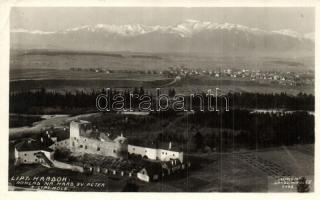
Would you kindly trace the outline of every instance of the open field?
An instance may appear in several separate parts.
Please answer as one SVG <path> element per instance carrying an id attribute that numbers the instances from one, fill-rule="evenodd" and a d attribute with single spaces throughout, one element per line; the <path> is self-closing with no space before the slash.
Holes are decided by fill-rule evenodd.
<path id="1" fill-rule="evenodd" d="M 172 81 L 173 79 L 163 75 L 157 74 L 150 74 L 128 73 L 123 72 L 110 74 L 87 71 L 58 70 L 54 69 L 14 69 L 10 71 L 10 88 L 11 92 L 17 92 L 23 90 L 29 90 L 43 88 L 48 90 L 65 91 L 70 91 L 81 90 L 90 92 L 90 91 L 109 87 L 110 88 L 114 88 L 121 89 L 137 87 L 143 87 L 150 90 L 160 87 L 165 93 L 168 88 L 175 88 L 176 92 L 180 94 L 187 94 L 204 91 L 211 89 L 219 88 L 222 92 L 226 93 L 230 91 L 235 92 L 249 92 L 278 93 L 285 92 L 289 94 L 297 94 L 301 92 L 310 94 L 314 94 L 314 87 L 309 85 L 303 86 L 284 86 L 267 82 L 256 82 L 248 80 L 238 80 L 227 78 L 218 78 L 206 76 L 198 76 L 191 79 L 184 79 L 180 81 Z"/>
<path id="2" fill-rule="evenodd" d="M 188 68 L 192 68 L 209 69 L 213 70 L 217 69 L 234 68 L 243 68 L 260 70 L 293 71 L 314 70 L 314 56 L 308 56 L 298 57 L 290 55 L 279 57 L 273 55 L 267 56 L 251 55 L 253 56 L 230 56 L 208 55 L 187 54 L 171 53 L 173 54 L 161 53 L 145 53 L 123 52 L 73 52 L 61 53 L 57 52 L 53 54 L 46 50 L 37 50 L 35 54 L 33 51 L 13 50 L 11 51 L 10 65 L 11 69 L 24 69 L 28 68 L 47 69 L 68 69 L 72 67 L 82 68 L 84 69 L 101 67 L 106 69 L 129 70 L 161 70 L 166 69 L 169 67 L 177 67 L 183 65 Z"/>
<path id="3" fill-rule="evenodd" d="M 33 125 L 31 126 L 24 126 L 20 127 L 10 128 L 9 133 L 9 137 L 12 138 L 24 138 L 31 135 L 40 133 L 42 129 L 50 127 L 61 127 L 65 126 L 73 120 L 84 117 L 88 117 L 90 116 L 92 117 L 96 115 L 100 116 L 102 114 L 100 113 L 89 113 L 91 114 L 77 115 L 78 116 L 59 115 L 33 123 Z M 14 116 L 12 120 L 14 120 Z"/>
<path id="4" fill-rule="evenodd" d="M 146 53 L 120 52 L 84 52 L 68 51 L 64 52 L 44 50 L 25 51 L 19 50 L 12 50 L 10 60 L 10 88 L 13 93 L 22 90 L 45 88 L 49 90 L 66 91 L 82 90 L 87 91 L 105 88 L 107 87 L 120 89 L 137 87 L 152 88 L 160 87 L 166 89 L 170 87 L 174 87 L 178 93 L 187 94 L 201 90 L 213 89 L 218 87 L 224 92 L 234 91 L 237 92 L 253 92 L 276 93 L 285 92 L 291 94 L 295 94 L 302 92 L 314 94 L 314 86 L 310 85 L 302 86 L 284 86 L 275 84 L 255 82 L 248 80 L 231 80 L 227 78 L 220 78 L 201 76 L 190 79 L 175 82 L 171 85 L 173 79 L 159 73 L 161 71 L 182 66 L 188 69 L 207 70 L 244 69 L 285 72 L 289 71 L 296 72 L 314 71 L 314 57 L 310 56 L 298 57 L 286 56 L 288 57 L 260 56 L 209 56 L 192 54 L 188 55 L 184 54 Z M 118 72 L 114 73 L 88 71 L 97 68 L 104 70 L 118 70 Z M 83 71 L 71 71 L 70 68 L 81 69 Z M 146 72 L 154 71 L 156 74 Z"/>
<path id="5" fill-rule="evenodd" d="M 251 81 L 240 81 L 220 80 L 216 79 L 206 83 L 205 82 L 201 82 L 197 84 L 189 84 L 191 83 L 182 84 L 175 86 L 171 86 L 174 87 L 177 93 L 182 94 L 191 94 L 197 92 L 207 91 L 211 89 L 212 90 L 219 88 L 222 93 L 235 92 L 263 93 L 269 94 L 276 93 L 281 93 L 286 92 L 284 93 L 295 95 L 301 92 L 309 94 L 314 94 L 315 90 L 313 86 L 302 86 L 296 87 L 290 86 L 285 86 L 270 84 L 261 84 L 255 83 Z"/>
<path id="6" fill-rule="evenodd" d="M 175 191 L 222 192 L 295 192 L 297 188 L 291 189 L 283 189 L 281 185 L 275 185 L 276 176 L 286 175 L 288 176 L 297 177 L 304 176 L 312 179 L 311 192 L 313 189 L 314 161 L 313 156 L 295 150 L 302 147 L 305 148 L 313 148 L 313 145 L 303 145 L 299 146 L 292 146 L 288 147 L 284 146 L 279 148 L 269 149 L 261 149 L 258 151 L 250 151 L 245 154 L 252 154 L 253 159 L 249 160 L 242 158 L 243 154 L 238 152 L 230 153 L 197 154 L 193 156 L 206 160 L 206 163 L 201 163 L 199 168 L 189 171 L 186 177 L 182 177 L 170 180 L 159 182 L 152 184 L 141 184 L 139 191 L 171 191 L 171 192 Z M 281 174 L 273 175 L 274 171 L 273 166 L 278 166 L 279 170 L 288 171 L 288 174 Z M 299 167 L 296 163 L 303 163 L 303 168 Z M 265 161 L 261 165 L 257 165 L 261 160 Z"/>
<path id="7" fill-rule="evenodd" d="M 114 73 L 110 74 L 104 73 L 100 73 L 89 71 L 73 71 L 66 69 L 62 70 L 50 69 L 18 69 L 10 71 L 10 81 L 35 80 L 48 80 L 52 79 L 63 80 L 116 80 L 120 81 L 131 80 L 147 81 L 164 80 L 172 80 L 164 76 L 151 74 L 146 74 L 130 73 L 132 74 L 124 73 Z"/>
<path id="8" fill-rule="evenodd" d="M 96 89 L 100 89 L 108 87 L 112 88 L 153 87 L 158 87 L 162 85 L 166 84 L 172 81 L 172 79 L 160 75 L 146 74 L 138 74 L 116 73 L 109 74 L 103 73 L 99 73 L 88 71 L 55 70 L 53 69 L 22 69 L 17 70 L 10 70 L 10 85 L 11 91 L 15 91 L 35 89 L 42 88 L 58 90 L 75 90 Z"/>

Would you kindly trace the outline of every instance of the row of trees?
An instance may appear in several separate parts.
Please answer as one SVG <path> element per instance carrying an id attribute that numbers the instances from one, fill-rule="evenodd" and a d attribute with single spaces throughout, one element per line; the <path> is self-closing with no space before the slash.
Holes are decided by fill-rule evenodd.
<path id="1" fill-rule="evenodd" d="M 103 90 L 93 90 L 89 92 L 82 91 L 68 92 L 63 93 L 54 91 L 46 91 L 45 89 L 41 89 L 33 91 L 28 91 L 10 94 L 10 112 L 15 113 L 31 113 L 36 111 L 41 113 L 41 109 L 46 108 L 57 108 L 55 112 L 67 112 L 72 109 L 77 108 L 96 109 L 96 99 L 99 94 L 107 94 L 110 100 L 109 105 L 114 102 L 113 97 L 118 94 L 124 97 L 125 105 L 127 108 L 129 103 L 131 98 L 131 107 L 138 108 L 139 104 L 142 100 L 129 97 L 131 93 L 140 96 L 145 94 L 151 96 L 152 104 L 156 104 L 157 95 L 143 88 L 134 88 L 132 91 L 128 90 L 121 91 L 115 90 L 111 90 L 107 91 Z M 242 93 L 229 93 L 218 98 L 219 107 L 225 107 L 225 96 L 228 100 L 229 108 L 254 109 L 278 109 L 301 110 L 314 110 L 314 95 L 300 94 L 294 96 L 283 93 L 279 94 Z M 201 93 L 193 100 L 192 108 L 196 110 L 200 108 L 201 104 L 206 110 L 209 100 L 205 93 Z M 176 93 L 175 89 L 173 88 L 167 92 L 171 100 Z M 190 96 L 185 96 L 186 108 L 190 108 Z M 211 97 L 214 104 L 216 102 L 213 96 Z"/>
<path id="2" fill-rule="evenodd" d="M 177 144 L 185 151 L 222 151 L 233 150 L 241 148 L 260 148 L 284 145 L 305 144 L 312 144 L 315 140 L 315 125 L 314 116 L 304 111 L 300 111 L 291 113 L 274 114 L 270 113 L 255 113 L 245 110 L 234 109 L 229 112 L 206 112 L 184 113 L 178 113 L 171 110 L 162 112 L 156 112 L 146 116 L 142 116 L 109 114 L 102 115 L 102 117 L 91 119 L 99 128 L 106 127 L 108 132 L 117 133 L 121 132 L 129 138 L 130 143 L 144 145 L 142 144 L 161 143 L 167 144 L 170 142 Z"/>
<path id="3" fill-rule="evenodd" d="M 205 151 L 208 147 L 212 150 L 228 150 L 242 148 L 259 148 L 283 145 L 305 144 L 314 143 L 315 134 L 314 127 L 314 116 L 309 114 L 306 112 L 298 112 L 283 114 L 284 115 L 265 113 L 253 113 L 243 110 L 232 110 L 234 111 L 221 113 L 213 112 L 197 112 L 182 119 L 179 126 L 185 126 L 188 130 L 188 134 L 181 134 L 181 131 L 169 131 L 158 134 L 157 140 L 166 142 L 171 141 L 181 144 L 185 147 L 185 150 L 194 151 Z"/>

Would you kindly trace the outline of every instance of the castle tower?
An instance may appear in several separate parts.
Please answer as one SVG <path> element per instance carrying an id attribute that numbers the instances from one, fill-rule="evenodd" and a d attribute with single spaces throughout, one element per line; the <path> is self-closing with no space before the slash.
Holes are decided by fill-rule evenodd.
<path id="1" fill-rule="evenodd" d="M 78 140 L 81 136 L 85 136 L 88 133 L 92 132 L 92 127 L 90 122 L 82 120 L 75 120 L 77 121 L 72 121 L 70 124 L 70 145 L 70 150 L 76 147 L 77 145 Z"/>
<path id="2" fill-rule="evenodd" d="M 78 137 L 85 135 L 89 130 L 89 132 L 92 131 L 91 123 L 87 121 L 82 120 L 78 120 L 76 121 L 72 121 L 70 124 L 70 138 L 80 138 Z"/>
<path id="3" fill-rule="evenodd" d="M 70 124 L 70 138 L 79 138 L 80 136 L 80 124 L 76 121 L 72 121 Z"/>

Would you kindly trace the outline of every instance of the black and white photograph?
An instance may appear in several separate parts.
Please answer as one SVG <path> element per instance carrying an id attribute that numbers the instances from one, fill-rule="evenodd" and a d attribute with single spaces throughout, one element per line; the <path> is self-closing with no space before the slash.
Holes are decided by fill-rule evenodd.
<path id="1" fill-rule="evenodd" d="M 10 8 L 9 25 L 9 54 L 8 134 L 8 147 L 8 190 L 12 192 L 26 191 L 87 192 L 145 192 L 166 193 L 170 192 L 193 193 L 313 193 L 315 189 L 315 89 L 315 49 L 316 7 L 212 7 L 182 6 L 176 7 L 142 7 L 132 6 L 110 7 L 79 7 L 75 6 L 48 7 L 16 6 Z"/>

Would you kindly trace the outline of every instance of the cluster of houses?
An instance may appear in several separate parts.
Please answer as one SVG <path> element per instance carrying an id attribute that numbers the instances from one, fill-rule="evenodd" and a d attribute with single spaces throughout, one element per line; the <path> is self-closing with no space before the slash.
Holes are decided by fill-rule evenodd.
<path id="1" fill-rule="evenodd" d="M 75 168 L 56 160 L 54 155 L 57 149 L 68 149 L 73 153 L 82 155 L 86 154 L 110 157 L 117 159 L 128 159 L 128 157 L 139 157 L 145 161 L 136 173 L 136 177 L 141 180 L 147 182 L 159 180 L 162 177 L 184 170 L 190 166 L 190 163 L 184 163 L 183 156 L 183 152 L 176 148 L 170 143 L 167 145 L 153 145 L 145 146 L 129 144 L 127 138 L 122 135 L 115 136 L 110 134 L 101 132 L 93 129 L 91 122 L 80 120 L 70 122 L 70 127 L 71 128 L 53 132 L 47 131 L 38 138 L 40 139 L 32 139 L 30 138 L 16 145 L 15 146 L 15 164 L 40 164 L 49 167 L 56 167 L 55 165 L 66 167 L 68 169 L 75 169 Z M 77 170 L 82 172 L 84 170 Z"/>
<path id="2" fill-rule="evenodd" d="M 158 71 L 154 70 L 146 70 L 148 71 L 138 70 L 133 71 L 131 70 L 109 70 L 101 67 L 99 68 L 95 68 L 83 69 L 78 67 L 74 67 L 69 70 L 74 71 L 84 71 L 86 70 L 92 72 L 109 74 L 112 73 L 126 73 L 149 74 L 154 74 L 165 75 L 172 78 L 177 77 L 181 79 L 187 76 L 207 75 L 213 77 L 220 78 L 243 79 L 253 81 L 269 81 L 276 84 L 283 85 L 293 86 L 300 85 L 314 85 L 314 73 L 309 71 L 305 72 L 292 72 L 270 71 L 266 71 L 246 69 L 243 65 L 238 69 L 232 69 L 228 68 L 223 70 L 220 69 L 212 70 L 197 68 L 193 68 L 182 66 L 178 67 L 168 67 L 168 69 Z"/>
<path id="3" fill-rule="evenodd" d="M 246 69 L 243 66 L 238 69 L 230 69 L 230 68 L 222 70 L 207 70 L 203 69 L 187 68 L 183 66 L 175 68 L 171 67 L 167 70 L 161 72 L 160 74 L 165 74 L 169 75 L 173 77 L 177 76 L 184 77 L 189 76 L 206 75 L 217 78 L 246 79 L 244 80 L 259 81 L 270 81 L 277 84 L 294 86 L 297 85 L 309 85 L 313 84 L 314 80 L 313 73 L 307 72 L 292 72 L 270 71 L 266 71 Z"/>

